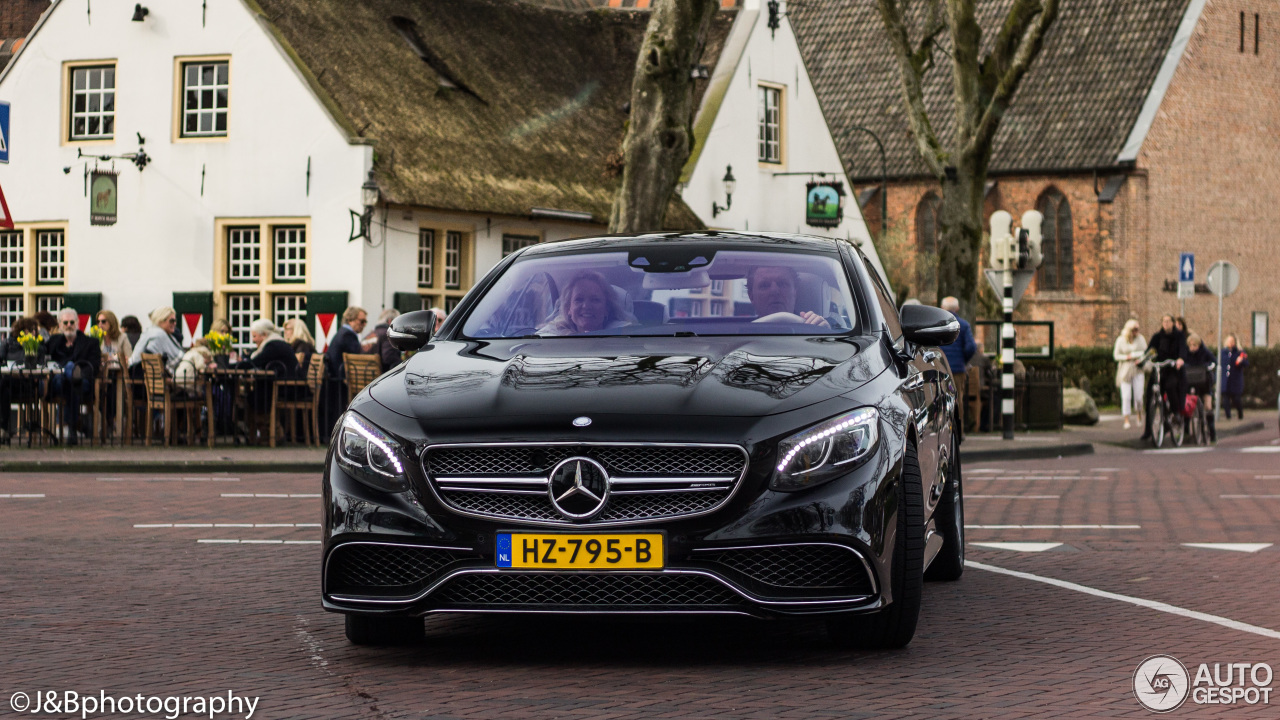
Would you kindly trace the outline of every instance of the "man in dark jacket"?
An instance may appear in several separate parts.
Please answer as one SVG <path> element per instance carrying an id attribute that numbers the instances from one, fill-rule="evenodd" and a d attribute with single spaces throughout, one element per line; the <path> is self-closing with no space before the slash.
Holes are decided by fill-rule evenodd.
<path id="1" fill-rule="evenodd" d="M 960 325 L 960 333 L 955 341 L 941 348 L 947 359 L 952 373 L 957 379 L 964 376 L 967 362 L 978 351 L 969 322 L 959 317 L 960 307 L 958 299 L 954 297 L 945 297 L 940 304 L 941 309 L 948 311 L 957 319 Z"/>
<path id="2" fill-rule="evenodd" d="M 1185 404 L 1185 388 L 1183 368 L 1188 358 L 1188 350 L 1185 334 L 1176 329 L 1172 315 L 1163 315 L 1161 322 L 1161 329 L 1150 338 L 1148 345 L 1148 351 L 1154 351 L 1156 364 L 1170 359 L 1176 362 L 1173 368 L 1164 368 L 1160 373 L 1160 391 L 1167 395 L 1170 407 L 1179 413 Z M 1158 390 L 1149 382 L 1144 403 L 1145 424 L 1143 439 L 1152 439 L 1152 415 L 1150 411 L 1152 394 Z"/>
<path id="3" fill-rule="evenodd" d="M 374 330 L 375 339 L 371 351 L 379 356 L 383 373 L 385 373 L 401 363 L 401 352 L 391 345 L 387 332 L 392 321 L 401 313 L 393 308 L 385 310 L 380 314 L 379 321 Z"/>
<path id="4" fill-rule="evenodd" d="M 63 368 L 62 374 L 53 376 L 53 392 L 64 400 L 63 421 L 68 427 L 69 444 L 77 444 L 77 420 L 82 399 L 88 392 L 99 370 L 101 361 L 101 349 L 98 341 L 78 330 L 78 315 L 74 309 L 65 306 L 58 314 L 58 332 L 51 334 L 45 343 L 48 358 Z"/>
<path id="5" fill-rule="evenodd" d="M 343 353 L 360 354 L 364 352 L 359 336 L 364 330 L 367 324 L 368 318 L 367 312 L 360 307 L 352 306 L 346 309 L 342 316 L 342 325 L 335 334 L 326 351 L 326 355 L 332 376 L 340 379 L 344 377 L 343 358 Z"/>

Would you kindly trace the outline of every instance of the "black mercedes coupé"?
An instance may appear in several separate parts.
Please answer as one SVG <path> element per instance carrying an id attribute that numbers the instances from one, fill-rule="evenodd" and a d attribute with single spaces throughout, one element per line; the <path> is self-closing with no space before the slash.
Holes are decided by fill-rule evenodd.
<path id="1" fill-rule="evenodd" d="M 322 600 L 326 609 L 346 615 L 346 635 L 355 644 L 384 644 L 422 637 L 424 615 L 445 612 L 638 613 L 729 613 L 765 617 L 821 615 L 838 644 L 869 648 L 904 647 L 915 633 L 924 579 L 956 580 L 963 570 L 963 514 L 955 385 L 938 345 L 953 342 L 960 327 L 952 315 L 937 308 L 909 304 L 899 313 L 876 272 L 853 243 L 798 235 L 704 232 L 596 237 L 538 244 L 506 257 L 468 294 L 436 335 L 431 311 L 402 314 L 388 331 L 393 343 L 413 356 L 359 393 L 335 428 L 324 475 Z"/>

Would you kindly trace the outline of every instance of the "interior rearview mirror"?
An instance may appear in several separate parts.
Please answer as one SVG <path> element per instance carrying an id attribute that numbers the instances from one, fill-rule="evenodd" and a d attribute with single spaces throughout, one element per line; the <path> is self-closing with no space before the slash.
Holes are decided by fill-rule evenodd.
<path id="1" fill-rule="evenodd" d="M 421 310 L 401 314 L 394 319 L 387 331 L 388 340 L 393 347 L 401 351 L 418 351 L 430 341 L 435 329 L 436 320 L 434 311 L 428 310 Z"/>

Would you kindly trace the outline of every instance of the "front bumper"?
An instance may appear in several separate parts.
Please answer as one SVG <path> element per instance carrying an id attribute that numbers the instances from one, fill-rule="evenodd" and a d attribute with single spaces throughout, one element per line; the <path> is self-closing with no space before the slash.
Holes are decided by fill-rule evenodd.
<path id="1" fill-rule="evenodd" d="M 394 495 L 372 489 L 347 476 L 334 462 L 328 463 L 324 482 L 325 522 L 322 595 L 324 607 L 333 612 L 416 616 L 444 612 L 656 613 L 723 613 L 768 616 L 875 611 L 893 600 L 886 589 L 896 508 L 891 500 L 899 469 L 883 445 L 870 460 L 830 483 L 798 493 L 778 493 L 766 490 L 767 477 L 749 477 L 729 504 L 704 517 L 647 523 L 643 529 L 666 534 L 666 567 L 661 570 L 608 571 L 600 570 L 557 571 L 498 569 L 495 562 L 495 534 L 500 531 L 538 530 L 522 523 L 465 516 L 447 508 L 427 489 L 425 477 L 411 477 L 411 491 Z M 564 529 L 580 532 L 607 532 L 611 529 L 585 526 Z"/>

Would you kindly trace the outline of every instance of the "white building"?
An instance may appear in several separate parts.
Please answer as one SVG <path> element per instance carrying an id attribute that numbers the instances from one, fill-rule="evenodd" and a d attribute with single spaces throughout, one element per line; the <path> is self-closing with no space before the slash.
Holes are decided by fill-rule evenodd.
<path id="1" fill-rule="evenodd" d="M 139 18 L 131 1 L 99 0 L 92 5 L 56 0 L 0 76 L 0 100 L 11 103 L 10 164 L 0 166 L 0 183 L 18 227 L 0 234 L 0 334 L 18 316 L 73 303 L 83 316 L 102 308 L 143 318 L 152 308 L 173 304 L 185 318 L 188 336 L 225 317 L 244 343 L 252 319 L 306 317 L 318 336 L 337 328 L 332 317 L 350 303 L 370 308 L 452 307 L 501 256 L 525 244 L 603 231 L 613 196 L 633 66 L 648 14 L 634 11 L 576 12 L 513 1 L 503 4 L 466 0 L 403 4 L 401 17 L 345 0 L 210 0 L 206 3 L 151 3 Z M 710 227 L 807 232 L 803 219 L 804 176 L 775 176 L 775 172 L 841 171 L 786 20 L 772 38 L 757 0 L 746 7 L 718 14 L 703 60 L 712 70 L 697 124 L 703 142 L 689 166 L 684 201 L 674 198 L 666 220 L 671 229 Z M 778 90 L 776 161 L 758 159 L 756 104 L 763 87 Z M 92 171 L 118 171 L 112 224 L 93 224 L 90 202 L 111 203 L 110 185 L 89 186 Z M 365 183 L 372 179 L 380 190 L 367 237 L 350 242 Z M 855 202 L 849 202 L 843 223 L 815 233 L 867 240 Z M 712 215 L 711 202 L 722 202 L 724 166 L 733 165 L 739 182 L 732 209 Z M 149 160 L 143 168 L 123 156 L 142 151 Z"/>

